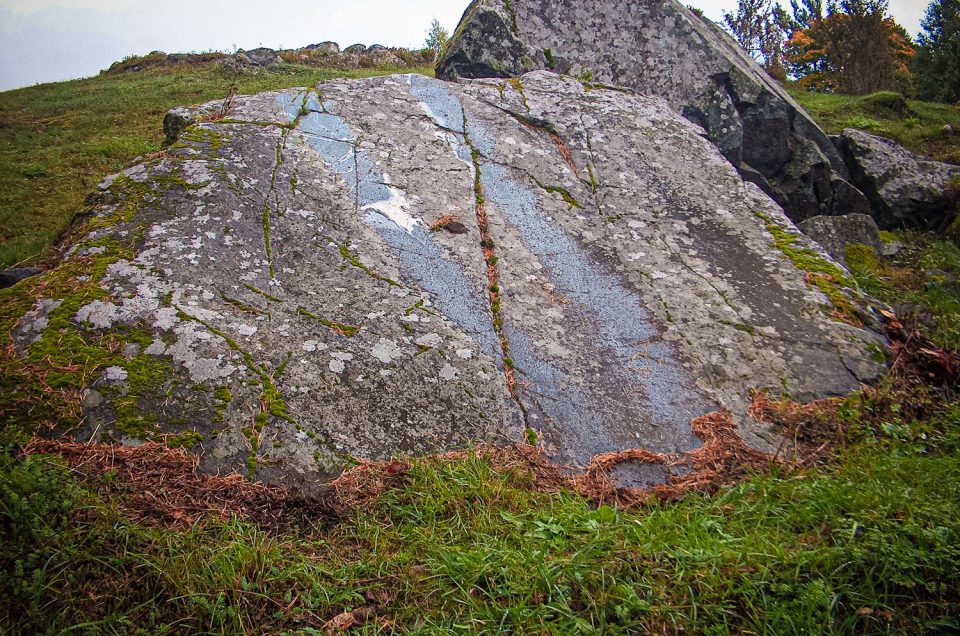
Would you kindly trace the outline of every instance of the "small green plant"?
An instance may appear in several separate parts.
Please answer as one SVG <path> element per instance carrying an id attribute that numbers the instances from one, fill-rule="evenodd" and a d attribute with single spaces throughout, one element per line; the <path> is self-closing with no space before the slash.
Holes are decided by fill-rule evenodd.
<path id="1" fill-rule="evenodd" d="M 526 430 L 526 435 L 527 443 L 531 446 L 536 446 L 538 443 L 538 435 L 536 430 L 528 427 Z"/>
<path id="2" fill-rule="evenodd" d="M 438 60 L 446 46 L 449 39 L 449 33 L 440 23 L 435 17 L 431 22 L 424 44 L 425 48 L 433 50 Z"/>

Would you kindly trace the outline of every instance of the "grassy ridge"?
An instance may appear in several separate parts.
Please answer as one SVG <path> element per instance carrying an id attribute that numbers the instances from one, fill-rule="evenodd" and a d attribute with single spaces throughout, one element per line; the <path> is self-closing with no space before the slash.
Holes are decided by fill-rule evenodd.
<path id="1" fill-rule="evenodd" d="M 855 128 L 892 139 L 917 153 L 938 160 L 960 164 L 960 108 L 946 104 L 908 100 L 896 93 L 884 92 L 861 96 L 843 95 L 802 91 L 788 85 L 787 90 L 828 134 L 838 134 L 845 128 Z"/>
<path id="2" fill-rule="evenodd" d="M 49 84 L 0 93 L 0 269 L 27 260 L 38 259 L 68 225 L 74 214 L 82 209 L 84 199 L 103 177 L 123 169 L 136 157 L 161 149 L 163 115 L 171 108 L 225 98 L 234 86 L 241 95 L 296 86 L 309 86 L 334 77 L 364 77 L 389 73 L 392 69 L 328 70 L 286 64 L 256 75 L 239 75 L 221 70 L 214 62 L 199 66 L 156 69 L 127 74 L 113 74 L 81 80 Z M 432 68 L 406 69 L 402 71 L 432 74 Z"/>

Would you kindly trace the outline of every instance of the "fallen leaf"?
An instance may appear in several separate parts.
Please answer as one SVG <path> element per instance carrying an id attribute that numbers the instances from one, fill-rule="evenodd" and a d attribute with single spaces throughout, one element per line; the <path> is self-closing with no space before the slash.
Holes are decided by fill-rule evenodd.
<path id="1" fill-rule="evenodd" d="M 357 623 L 353 612 L 343 612 L 327 622 L 324 626 L 324 633 L 331 636 L 348 630 L 351 627 Z"/>

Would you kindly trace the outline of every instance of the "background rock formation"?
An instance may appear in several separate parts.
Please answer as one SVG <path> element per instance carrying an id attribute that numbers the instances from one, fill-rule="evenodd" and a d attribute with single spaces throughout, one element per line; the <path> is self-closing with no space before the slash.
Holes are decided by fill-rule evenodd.
<path id="1" fill-rule="evenodd" d="M 854 129 L 846 129 L 836 140 L 837 146 L 850 167 L 853 181 L 871 200 L 878 225 L 889 230 L 904 226 L 918 226 L 930 229 L 942 229 L 954 218 L 958 183 L 960 179 L 960 166 L 930 160 L 916 155 L 893 141 Z"/>
<path id="2" fill-rule="evenodd" d="M 695 447 L 690 419 L 725 407 L 735 415 L 746 438 L 759 447 L 772 442 L 746 414 L 752 388 L 768 387 L 804 399 L 846 393 L 880 373 L 877 336 L 852 324 L 867 319 L 837 265 L 795 229 L 778 206 L 751 183 L 746 183 L 702 133 L 661 99 L 594 87 L 550 73 L 534 72 L 521 78 L 451 84 L 414 75 L 324 83 L 320 87 L 236 98 L 226 114 L 220 102 L 172 115 L 186 122 L 166 157 L 141 164 L 103 183 L 91 234 L 79 242 L 62 269 L 79 268 L 81 292 L 64 295 L 62 285 L 47 285 L 14 337 L 21 355 L 42 356 L 43 348 L 68 342 L 111 343 L 103 368 L 88 380 L 84 434 L 127 439 L 196 429 L 210 469 L 245 467 L 261 477 L 314 485 L 336 474 L 351 457 L 383 459 L 397 452 L 434 452 L 481 440 L 519 440 L 529 426 L 555 458 L 581 466 L 598 453 L 637 447 L 672 453 Z M 652 477 L 641 469 L 620 476 L 634 485 Z"/>
<path id="3" fill-rule="evenodd" d="M 696 15 L 674 0 L 641 0 L 597 6 L 569 0 L 475 0 L 468 9 L 437 66 L 437 76 L 444 79 L 515 76 L 535 69 L 551 70 L 593 83 L 621 85 L 640 93 L 664 98 L 672 107 L 703 127 L 710 139 L 747 180 L 753 181 L 785 208 L 795 222 L 817 215 L 835 215 L 867 212 L 870 206 L 861 193 L 847 182 L 847 170 L 830 140 L 777 83 L 768 77 L 717 25 Z"/>

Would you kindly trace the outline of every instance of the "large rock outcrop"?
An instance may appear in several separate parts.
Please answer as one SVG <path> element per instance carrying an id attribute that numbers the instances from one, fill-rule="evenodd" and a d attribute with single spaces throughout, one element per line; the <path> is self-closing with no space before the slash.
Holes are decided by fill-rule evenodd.
<path id="1" fill-rule="evenodd" d="M 891 140 L 854 129 L 846 129 L 835 141 L 849 167 L 855 184 L 868 196 L 873 205 L 874 217 L 880 227 L 890 229 L 905 227 L 923 227 L 929 229 L 943 229 L 955 216 L 956 193 L 949 193 L 951 182 L 955 188 L 960 181 L 960 166 L 934 161 L 918 156 Z"/>
<path id="2" fill-rule="evenodd" d="M 395 453 L 440 451 L 482 440 L 522 440 L 529 426 L 556 459 L 583 466 L 595 454 L 636 447 L 676 453 L 697 446 L 690 419 L 721 409 L 731 410 L 747 440 L 761 447 L 777 441 L 747 415 L 751 389 L 767 387 L 804 399 L 848 393 L 879 374 L 877 335 L 842 321 L 858 322 L 858 302 L 837 266 L 793 226 L 774 202 L 739 174 L 698 129 L 661 99 L 592 87 L 552 73 L 536 72 L 515 80 L 448 83 L 413 75 L 324 83 L 316 88 L 237 97 L 225 119 L 220 102 L 173 115 L 191 121 L 164 157 L 138 165 L 102 183 L 90 234 L 80 241 L 62 266 L 20 289 L 31 304 L 14 332 L 14 347 L 31 370 L 50 368 L 64 394 L 84 390 L 81 436 L 134 440 L 166 431 L 200 444 L 210 470 L 244 468 L 266 479 L 314 485 L 334 476 L 352 458 L 384 459 Z M 63 375 L 75 359 L 87 361 L 83 375 Z"/>
<path id="3" fill-rule="evenodd" d="M 437 66 L 437 76 L 444 79 L 516 76 L 540 68 L 580 78 L 588 83 L 613 84 L 643 94 L 661 97 L 687 118 L 700 124 L 711 140 L 747 179 L 754 181 L 784 207 L 795 222 L 813 216 L 866 212 L 870 204 L 846 181 L 847 171 L 834 146 L 803 109 L 717 26 L 695 14 L 675 0 L 640 0 L 594 4 L 568 0 L 477 0 L 470 5 Z"/>

